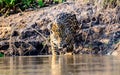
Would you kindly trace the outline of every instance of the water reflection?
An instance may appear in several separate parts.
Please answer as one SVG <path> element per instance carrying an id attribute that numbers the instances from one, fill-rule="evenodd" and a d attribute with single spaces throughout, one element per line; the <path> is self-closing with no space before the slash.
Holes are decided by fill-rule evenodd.
<path id="1" fill-rule="evenodd" d="M 84 75 L 82 74 L 89 75 L 119 75 L 120 73 L 120 59 L 119 57 L 105 56 L 100 56 L 84 55 L 77 55 L 73 56 L 35 56 L 19 57 L 8 57 L 0 58 L 0 75 Z"/>

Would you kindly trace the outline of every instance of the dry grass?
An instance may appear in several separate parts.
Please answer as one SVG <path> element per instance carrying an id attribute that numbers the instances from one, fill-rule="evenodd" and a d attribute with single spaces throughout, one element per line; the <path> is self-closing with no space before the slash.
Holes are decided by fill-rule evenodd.
<path id="1" fill-rule="evenodd" d="M 113 8 L 117 6 L 120 6 L 120 0 L 85 0 L 85 2 L 90 2 L 96 5 L 102 6 L 104 8 L 110 7 L 111 8 L 112 7 Z"/>
<path id="2" fill-rule="evenodd" d="M 5 38 L 6 38 L 10 35 L 11 29 L 11 27 L 0 27 L 0 39 Z"/>

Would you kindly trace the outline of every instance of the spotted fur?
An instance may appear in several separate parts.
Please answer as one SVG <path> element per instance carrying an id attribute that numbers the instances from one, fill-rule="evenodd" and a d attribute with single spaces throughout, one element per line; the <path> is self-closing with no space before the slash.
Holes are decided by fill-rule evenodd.
<path id="1" fill-rule="evenodd" d="M 61 50 L 64 50 L 65 53 L 72 53 L 73 51 L 74 45 L 73 47 L 74 43 L 74 40 L 76 32 L 76 30 L 78 27 L 78 23 L 76 17 L 76 15 L 68 13 L 60 13 L 62 14 L 58 14 L 56 19 L 55 20 L 51 25 L 51 27 L 50 31 L 51 29 L 50 39 L 52 54 L 55 55 L 59 54 L 60 49 Z"/>

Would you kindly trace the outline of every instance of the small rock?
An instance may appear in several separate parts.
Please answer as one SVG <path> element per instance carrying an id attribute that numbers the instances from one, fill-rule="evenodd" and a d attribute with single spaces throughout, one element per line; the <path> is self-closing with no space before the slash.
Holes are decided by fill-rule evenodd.
<path id="1" fill-rule="evenodd" d="M 7 50 L 9 47 L 9 42 L 5 42 L 3 41 L 1 42 L 0 43 L 0 50 Z"/>

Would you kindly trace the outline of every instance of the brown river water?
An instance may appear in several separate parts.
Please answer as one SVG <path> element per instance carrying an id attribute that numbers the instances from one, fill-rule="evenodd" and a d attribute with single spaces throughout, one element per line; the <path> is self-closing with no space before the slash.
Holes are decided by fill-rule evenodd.
<path id="1" fill-rule="evenodd" d="M 39 56 L 24 56 L 8 57 L 1 57 L 0 60 L 0 75 L 120 75 L 120 57 L 107 56 L 103 56 L 87 55 L 75 55 L 71 56 Z"/>

